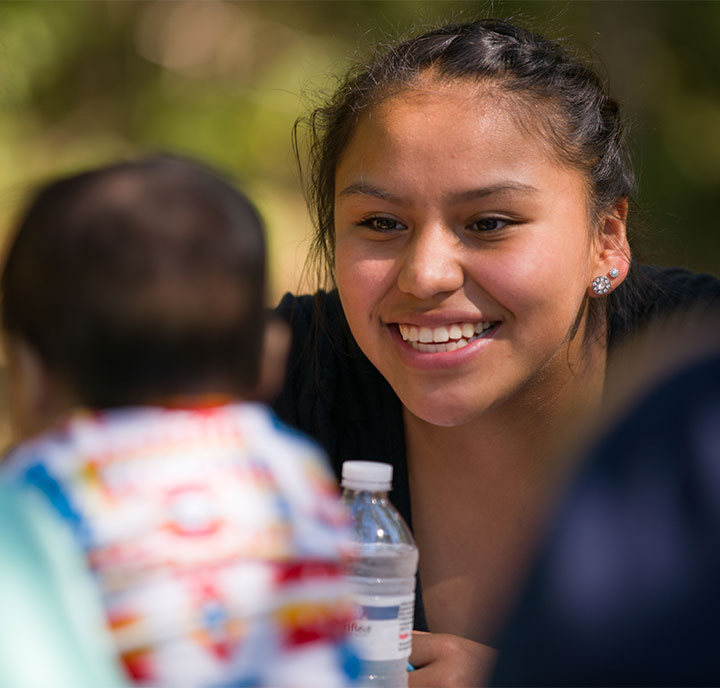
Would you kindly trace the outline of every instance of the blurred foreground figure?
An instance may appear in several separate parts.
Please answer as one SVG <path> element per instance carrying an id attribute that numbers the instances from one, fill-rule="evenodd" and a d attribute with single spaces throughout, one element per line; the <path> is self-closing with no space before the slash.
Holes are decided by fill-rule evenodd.
<path id="1" fill-rule="evenodd" d="M 0 644 L 0 685 L 9 688 L 121 688 L 127 685 L 116 662 L 108 631 L 104 627 L 102 611 L 94 585 L 81 554 L 74 545 L 72 538 L 41 497 L 25 494 L 13 486 L 0 482 Z"/>
<path id="2" fill-rule="evenodd" d="M 249 401 L 278 382 L 283 369 L 285 330 L 265 322 L 265 243 L 260 219 L 247 199 L 212 171 L 188 161 L 158 157 L 101 168 L 50 184 L 37 195 L 21 222 L 2 275 L 4 333 L 10 369 L 14 422 L 22 441 L 8 456 L 2 469 L 21 500 L 41 500 L 80 547 L 97 586 L 118 658 L 129 680 L 151 686 L 345 686 L 356 661 L 346 645 L 344 628 L 351 615 L 342 568 L 347 545 L 345 513 L 339 507 L 337 487 L 322 455 L 311 441 L 282 427 L 263 404 Z M 8 590 L 23 588 L 19 578 L 5 582 Z M 48 650 L 41 644 L 35 649 L 40 662 Z"/>
<path id="3" fill-rule="evenodd" d="M 720 313 L 714 322 L 699 327 L 695 319 L 677 320 L 653 331 L 628 354 L 615 380 L 625 379 L 620 417 L 590 454 L 587 463 L 560 509 L 557 521 L 503 642 L 492 683 L 499 686 L 720 685 L 720 493 Z M 687 331 L 697 333 L 690 342 L 680 340 Z M 634 397 L 628 404 L 628 388 L 635 388 Z M 638 382 L 637 369 L 643 370 L 644 381 Z"/>

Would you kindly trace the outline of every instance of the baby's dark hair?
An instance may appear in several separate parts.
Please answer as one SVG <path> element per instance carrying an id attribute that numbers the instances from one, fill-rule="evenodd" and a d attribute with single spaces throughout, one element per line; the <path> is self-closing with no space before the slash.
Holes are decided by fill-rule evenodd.
<path id="1" fill-rule="evenodd" d="M 316 268 L 320 282 L 334 282 L 334 222 L 335 171 L 360 117 L 378 102 L 409 85 L 422 74 L 430 74 L 441 80 L 460 80 L 488 85 L 507 101 L 513 114 L 522 125 L 535 128 L 535 133 L 548 143 L 549 151 L 564 163 L 582 171 L 588 179 L 589 211 L 594 219 L 611 210 L 618 200 L 630 198 L 634 188 L 634 175 L 626 143 L 626 128 L 617 102 L 609 96 L 602 81 L 595 71 L 560 45 L 520 26 L 501 20 L 487 19 L 478 21 L 447 25 L 393 45 L 379 48 L 368 63 L 358 66 L 348 74 L 327 103 L 296 123 L 294 138 L 297 153 L 300 128 L 306 124 L 309 134 L 309 174 L 306 181 L 307 195 L 315 226 L 315 234 L 310 254 L 310 266 Z M 621 294 L 616 290 L 606 298 L 589 300 L 590 332 L 608 312 L 625 309 L 628 295 L 638 277 L 633 266 Z"/>
<path id="2" fill-rule="evenodd" d="M 252 203 L 218 173 L 198 163 L 168 156 L 156 156 L 106 166 L 54 181 L 39 191 L 22 218 L 8 253 L 1 280 L 3 326 L 6 334 L 28 343 L 51 374 L 57 375 L 83 404 L 98 408 L 138 404 L 172 395 L 211 392 L 243 394 L 256 382 L 264 327 L 266 253 L 263 225 Z"/>

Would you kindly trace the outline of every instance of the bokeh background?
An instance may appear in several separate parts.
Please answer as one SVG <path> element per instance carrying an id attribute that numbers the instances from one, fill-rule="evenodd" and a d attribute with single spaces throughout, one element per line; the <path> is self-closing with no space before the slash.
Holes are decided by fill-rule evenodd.
<path id="1" fill-rule="evenodd" d="M 290 142 L 293 122 L 333 87 L 334 79 L 378 43 L 440 22 L 490 16 L 515 17 L 553 37 L 566 39 L 586 52 L 609 81 L 611 91 L 621 100 L 632 123 L 632 144 L 639 182 L 635 220 L 642 228 L 642 254 L 651 261 L 717 273 L 720 268 L 720 228 L 717 221 L 720 162 L 720 1 L 603 2 L 431 2 L 384 0 L 357 2 L 239 2 L 235 1 L 5 0 L 0 2 L 0 241 L 4 241 L 30 189 L 47 177 L 146 151 L 162 150 L 198 156 L 230 172 L 253 197 L 267 221 L 271 254 L 271 301 L 288 289 L 297 289 L 310 227 Z"/>

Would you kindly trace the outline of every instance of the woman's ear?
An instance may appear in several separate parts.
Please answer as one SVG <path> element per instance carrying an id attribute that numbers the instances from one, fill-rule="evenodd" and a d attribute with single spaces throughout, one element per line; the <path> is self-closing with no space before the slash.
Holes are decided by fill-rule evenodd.
<path id="1" fill-rule="evenodd" d="M 291 332 L 289 326 L 282 320 L 276 317 L 270 317 L 265 326 L 258 382 L 250 397 L 256 400 L 266 402 L 271 401 L 280 390 L 284 381 L 287 358 L 291 343 Z"/>
<path id="2" fill-rule="evenodd" d="M 596 277 L 608 277 L 612 290 L 624 281 L 630 268 L 631 254 L 626 232 L 628 209 L 628 198 L 621 198 L 616 201 L 602 219 L 595 238 L 595 263 Z M 605 295 L 593 291 L 592 287 L 589 287 L 591 297 Z"/>

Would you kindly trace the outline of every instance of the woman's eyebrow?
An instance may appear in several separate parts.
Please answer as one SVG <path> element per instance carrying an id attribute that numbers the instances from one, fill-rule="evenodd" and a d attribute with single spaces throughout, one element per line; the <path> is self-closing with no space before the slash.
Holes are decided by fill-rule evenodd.
<path id="1" fill-rule="evenodd" d="M 449 201 L 453 203 L 461 203 L 478 199 L 497 194 L 512 192 L 529 193 L 534 193 L 539 190 L 534 186 L 517 182 L 500 182 L 489 186 L 470 189 L 457 192 L 452 192 L 449 196 Z M 338 197 L 356 195 L 366 195 L 392 202 L 400 202 L 402 198 L 385 190 L 362 181 L 358 181 L 350 184 L 338 193 Z"/>
<path id="2" fill-rule="evenodd" d="M 540 190 L 531 185 L 515 182 L 501 182 L 489 186 L 470 189 L 464 191 L 454 192 L 449 195 L 449 200 L 454 203 L 460 203 L 475 200 L 493 195 L 511 192 L 529 193 L 535 193 Z"/>
<path id="3" fill-rule="evenodd" d="M 339 192 L 337 196 L 362 195 L 367 195 L 384 200 L 393 201 L 399 201 L 401 198 L 384 190 L 361 181 L 357 181 L 352 183 Z"/>

